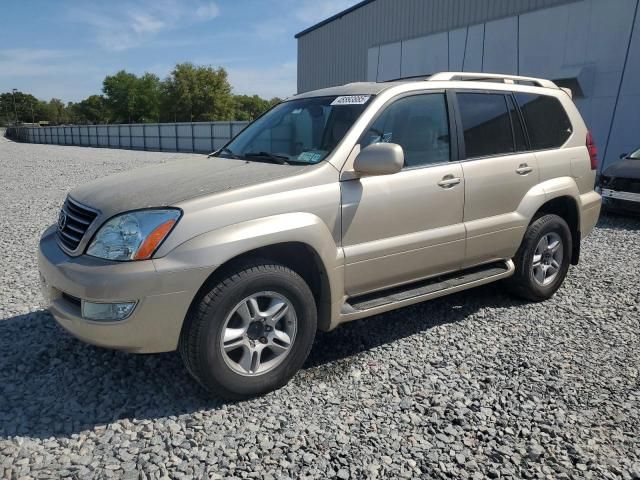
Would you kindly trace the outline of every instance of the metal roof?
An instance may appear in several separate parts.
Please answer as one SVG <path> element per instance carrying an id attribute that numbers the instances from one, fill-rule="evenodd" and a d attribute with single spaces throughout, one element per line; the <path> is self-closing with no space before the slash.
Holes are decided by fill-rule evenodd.
<path id="1" fill-rule="evenodd" d="M 356 4 L 351 7 L 336 14 L 296 34 L 295 37 L 296 39 L 331 22 L 344 16 L 351 12 L 364 6 L 375 1 L 376 0 L 365 0 Z"/>

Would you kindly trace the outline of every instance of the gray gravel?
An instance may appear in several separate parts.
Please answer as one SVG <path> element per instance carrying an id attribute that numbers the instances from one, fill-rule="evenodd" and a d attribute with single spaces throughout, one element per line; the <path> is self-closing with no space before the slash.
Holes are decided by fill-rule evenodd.
<path id="1" fill-rule="evenodd" d="M 640 478 L 640 437 L 639 326 L 640 219 L 604 216 L 595 232 L 585 240 L 581 266 L 572 268 L 566 284 L 553 299 L 540 305 L 511 300 L 496 284 L 341 327 L 332 333 L 319 335 L 306 368 L 283 390 L 247 402 L 226 403 L 206 397 L 188 376 L 177 354 L 138 356 L 87 346 L 64 333 L 41 306 L 34 256 L 39 233 L 54 220 L 67 190 L 77 184 L 108 173 L 186 155 L 16 144 L 0 139 L 1 219 L 0 240 L 3 273 L 0 282 L 0 478 L 98 477 L 103 478 L 413 478 Z"/>

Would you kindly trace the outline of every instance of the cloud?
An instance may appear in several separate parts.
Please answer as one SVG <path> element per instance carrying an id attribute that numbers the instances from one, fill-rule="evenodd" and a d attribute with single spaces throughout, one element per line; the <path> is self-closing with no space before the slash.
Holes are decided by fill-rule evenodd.
<path id="1" fill-rule="evenodd" d="M 73 52 L 49 49 L 13 48 L 15 49 L 0 49 L 0 78 L 9 78 L 39 75 L 44 75 L 66 71 L 74 56 Z"/>
<path id="2" fill-rule="evenodd" d="M 347 9 L 356 4 L 360 0 L 325 0 L 321 1 L 315 0 L 303 0 L 299 2 L 299 6 L 295 11 L 295 15 L 298 20 L 310 24 L 314 24 Z"/>
<path id="3" fill-rule="evenodd" d="M 197 17 L 202 20 L 209 20 L 215 18 L 220 15 L 220 10 L 216 3 L 211 2 L 205 5 L 201 5 L 201 6 L 197 8 L 195 12 Z"/>
<path id="4" fill-rule="evenodd" d="M 114 51 L 121 51 L 141 46 L 155 38 L 159 33 L 213 20 L 220 15 L 220 9 L 215 2 L 207 1 L 185 2 L 178 0 L 144 0 L 133 6 L 128 6 L 111 3 L 101 5 L 96 3 L 85 3 L 81 9 L 76 8 L 68 10 L 68 17 L 72 21 L 86 25 L 91 29 L 95 42 L 105 50 Z"/>
<path id="5" fill-rule="evenodd" d="M 98 93 L 104 75 L 99 66 L 85 60 L 81 56 L 81 52 L 49 49 L 16 48 L 12 49 L 0 49 L 0 92 L 8 91 L 12 88 L 17 88 L 21 91 L 30 93 L 41 99 L 45 100 L 53 97 L 76 101 L 94 93 Z"/>
<path id="6" fill-rule="evenodd" d="M 232 67 L 227 69 L 230 82 L 236 94 L 258 95 L 264 98 L 269 98 L 278 97 L 282 98 L 290 96 L 296 93 L 297 89 L 296 76 L 296 66 L 295 62 L 290 62 L 267 68 L 236 68 Z"/>

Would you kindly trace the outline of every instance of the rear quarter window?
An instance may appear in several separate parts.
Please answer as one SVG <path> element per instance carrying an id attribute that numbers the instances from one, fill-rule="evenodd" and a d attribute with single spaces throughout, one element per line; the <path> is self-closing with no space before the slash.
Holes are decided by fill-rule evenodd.
<path id="1" fill-rule="evenodd" d="M 568 116 L 559 100 L 554 97 L 543 95 L 524 93 L 516 93 L 515 96 L 523 115 L 533 151 L 538 150 L 557 148 L 561 147 L 568 139 L 572 133 L 572 126 Z"/>

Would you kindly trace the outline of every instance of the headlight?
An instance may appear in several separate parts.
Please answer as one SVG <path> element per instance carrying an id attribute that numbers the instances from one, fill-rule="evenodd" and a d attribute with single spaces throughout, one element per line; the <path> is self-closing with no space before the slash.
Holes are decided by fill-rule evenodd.
<path id="1" fill-rule="evenodd" d="M 150 258 L 160 244 L 171 230 L 181 215 L 180 209 L 154 209 L 135 211 L 119 215 L 106 222 L 98 231 L 87 250 L 88 255 L 105 259 L 122 261 L 131 260 L 142 260 Z"/>

